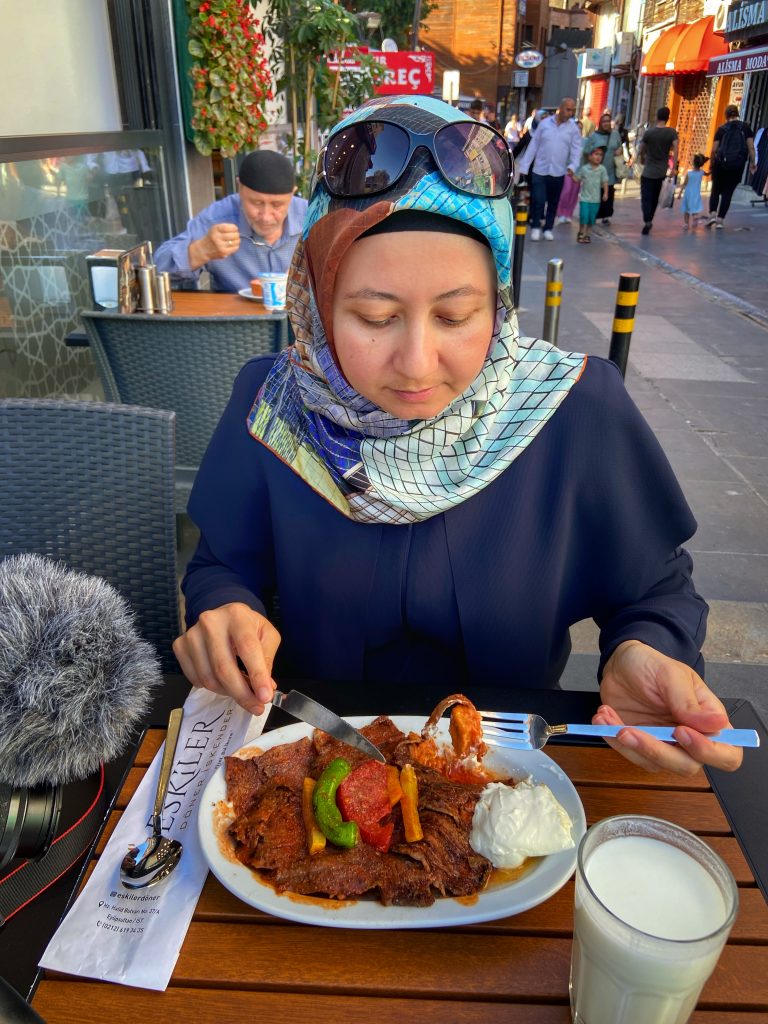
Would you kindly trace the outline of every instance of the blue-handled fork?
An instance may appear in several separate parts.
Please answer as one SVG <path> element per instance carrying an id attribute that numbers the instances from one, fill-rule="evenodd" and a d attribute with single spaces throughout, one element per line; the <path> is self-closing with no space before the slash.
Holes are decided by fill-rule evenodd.
<path id="1" fill-rule="evenodd" d="M 571 735 L 606 737 L 615 737 L 625 726 L 575 724 L 550 725 L 538 714 L 520 714 L 489 711 L 478 711 L 482 719 L 483 739 L 488 746 L 522 749 L 542 749 L 552 736 Z M 744 729 L 724 729 L 707 737 L 710 741 L 742 747 L 756 748 L 761 744 L 756 731 Z M 673 727 L 639 726 L 630 726 L 665 742 L 675 742 Z"/>

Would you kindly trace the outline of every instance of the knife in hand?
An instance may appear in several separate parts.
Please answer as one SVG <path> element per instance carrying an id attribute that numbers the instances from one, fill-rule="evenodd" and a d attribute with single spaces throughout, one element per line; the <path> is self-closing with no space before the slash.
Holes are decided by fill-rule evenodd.
<path id="1" fill-rule="evenodd" d="M 323 731 L 363 752 L 370 758 L 385 764 L 386 759 L 379 749 L 357 730 L 329 709 L 299 691 L 292 690 L 287 693 L 276 690 L 272 698 L 272 704 L 294 717 Z"/>

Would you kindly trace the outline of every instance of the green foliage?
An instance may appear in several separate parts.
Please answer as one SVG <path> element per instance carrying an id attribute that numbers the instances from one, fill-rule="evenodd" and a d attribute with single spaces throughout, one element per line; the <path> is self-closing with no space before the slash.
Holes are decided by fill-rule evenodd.
<path id="1" fill-rule="evenodd" d="M 352 12 L 371 11 L 380 13 L 382 17 L 380 28 L 376 30 L 376 43 L 387 37 L 394 39 L 401 50 L 410 50 L 415 0 L 347 0 L 347 6 Z M 420 16 L 420 26 L 424 25 L 430 12 L 438 7 L 438 3 L 433 0 L 422 0 Z"/>
<path id="2" fill-rule="evenodd" d="M 357 106 L 373 94 L 375 83 L 383 78 L 383 69 L 367 54 L 360 54 L 359 68 L 353 71 L 329 70 L 327 62 L 328 55 L 356 48 L 359 41 L 358 19 L 339 3 L 328 0 L 270 0 L 264 19 L 265 32 L 273 46 L 272 57 L 275 69 L 281 65 L 282 73 L 276 87 L 286 94 L 288 120 L 292 128 L 293 153 L 301 188 L 305 192 L 313 165 L 318 131 L 334 123 L 345 108 Z"/>
<path id="3" fill-rule="evenodd" d="M 193 81 L 193 124 L 195 148 L 203 155 L 210 155 L 213 149 L 220 149 L 223 157 L 232 157 L 242 149 L 252 149 L 267 125 L 263 110 L 264 101 L 272 98 L 271 75 L 264 52 L 264 38 L 247 0 L 187 0 L 187 10 L 190 20 L 188 50 L 195 62 L 191 73 Z"/>

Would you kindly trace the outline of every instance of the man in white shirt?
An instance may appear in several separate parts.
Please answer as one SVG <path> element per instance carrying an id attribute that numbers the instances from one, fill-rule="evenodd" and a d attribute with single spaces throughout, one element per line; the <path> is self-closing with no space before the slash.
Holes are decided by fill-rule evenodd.
<path id="1" fill-rule="evenodd" d="M 544 220 L 544 240 L 554 240 L 552 230 L 566 173 L 572 174 L 580 165 L 582 154 L 582 137 L 574 118 L 576 106 L 574 98 L 564 98 L 555 114 L 540 123 L 520 161 L 519 168 L 522 174 L 530 173 L 531 187 L 530 239 L 537 242 L 541 236 L 541 224 Z"/>

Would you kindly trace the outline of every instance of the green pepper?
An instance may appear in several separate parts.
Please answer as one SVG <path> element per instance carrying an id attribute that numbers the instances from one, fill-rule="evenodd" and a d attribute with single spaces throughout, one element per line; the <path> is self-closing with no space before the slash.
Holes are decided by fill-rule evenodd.
<path id="1" fill-rule="evenodd" d="M 324 770 L 317 781 L 312 796 L 314 813 L 317 824 L 321 831 L 331 843 L 339 847 L 350 848 L 358 844 L 359 830 L 357 823 L 352 821 L 344 822 L 336 802 L 336 792 L 339 785 L 351 770 L 350 764 L 342 758 L 335 758 Z"/>

